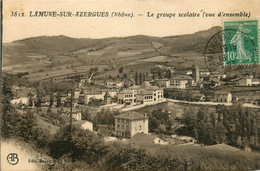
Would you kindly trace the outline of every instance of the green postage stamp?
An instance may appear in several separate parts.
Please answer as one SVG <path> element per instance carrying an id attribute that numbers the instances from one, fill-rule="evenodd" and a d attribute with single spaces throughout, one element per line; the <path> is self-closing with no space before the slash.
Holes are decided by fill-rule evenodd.
<path id="1" fill-rule="evenodd" d="M 258 21 L 256 20 L 253 20 L 249 21 L 226 21 L 223 23 L 224 31 L 224 38 L 223 42 L 224 46 L 224 58 L 225 60 L 224 65 L 257 64 L 259 64 L 259 49 L 258 40 L 259 42 L 258 35 Z"/>

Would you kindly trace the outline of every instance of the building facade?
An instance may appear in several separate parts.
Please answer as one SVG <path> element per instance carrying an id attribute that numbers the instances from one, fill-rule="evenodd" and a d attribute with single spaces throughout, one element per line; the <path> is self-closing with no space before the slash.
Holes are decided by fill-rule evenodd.
<path id="1" fill-rule="evenodd" d="M 245 78 L 244 78 L 238 81 L 238 83 L 239 86 L 256 86 L 260 85 L 260 80 L 259 79 Z"/>
<path id="2" fill-rule="evenodd" d="M 216 93 L 215 91 L 215 96 L 214 100 L 215 102 L 228 103 L 232 102 L 232 94 L 230 92 L 226 91 L 217 91 Z"/>
<path id="3" fill-rule="evenodd" d="M 184 89 L 188 87 L 189 86 L 195 85 L 194 84 L 194 79 L 192 77 L 188 76 L 181 75 L 177 75 L 170 79 L 170 84 L 169 88 Z"/>
<path id="4" fill-rule="evenodd" d="M 118 104 L 125 104 L 129 105 L 140 104 L 153 103 L 162 102 L 164 99 L 163 93 L 163 89 L 158 87 L 159 86 L 152 86 L 149 82 L 145 81 L 141 86 L 134 86 L 130 87 L 127 89 L 125 89 L 118 93 Z"/>
<path id="5" fill-rule="evenodd" d="M 169 88 L 170 86 L 170 80 L 166 78 L 164 79 L 156 79 L 154 80 L 154 84 L 160 87 Z"/>
<path id="6" fill-rule="evenodd" d="M 115 116 L 115 132 L 116 136 L 124 137 L 129 138 L 133 137 L 135 134 L 139 133 L 143 133 L 147 134 L 148 132 L 148 116 L 147 118 L 146 114 L 142 114 L 135 112 L 132 111 L 132 112 L 123 113 L 117 116 Z"/>
<path id="7" fill-rule="evenodd" d="M 72 118 L 73 118 L 78 121 L 81 120 L 81 110 L 76 108 L 72 108 Z M 63 114 L 67 116 L 71 116 L 70 115 L 71 110 L 70 112 L 71 109 L 67 107 L 65 108 L 61 108 L 61 110 L 59 111 L 62 115 Z"/>

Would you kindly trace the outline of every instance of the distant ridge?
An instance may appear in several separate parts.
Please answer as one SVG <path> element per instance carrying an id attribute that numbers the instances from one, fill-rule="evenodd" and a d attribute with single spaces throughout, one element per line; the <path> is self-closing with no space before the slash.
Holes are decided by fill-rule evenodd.
<path id="1" fill-rule="evenodd" d="M 162 44 L 162 51 L 166 51 L 168 54 L 173 55 L 176 53 L 188 53 L 190 52 L 203 53 L 207 42 L 210 38 L 212 36 L 219 31 L 221 31 L 221 27 L 214 27 L 204 31 L 200 31 L 193 34 L 180 35 L 176 36 L 159 37 L 155 37 L 144 35 L 137 35 L 126 37 L 118 37 L 98 39 L 82 38 L 71 38 L 63 35 L 55 36 L 45 36 L 33 37 L 15 41 L 10 43 L 3 43 L 3 64 L 6 65 L 14 64 L 29 61 L 28 53 L 34 53 L 40 55 L 50 55 L 57 54 L 70 53 L 84 49 L 92 49 L 92 52 L 101 49 L 106 48 L 110 49 L 101 57 L 106 58 L 114 58 L 117 53 L 122 49 L 131 50 L 142 50 L 142 47 L 153 48 L 152 42 Z M 139 57 L 137 55 L 134 60 Z"/>

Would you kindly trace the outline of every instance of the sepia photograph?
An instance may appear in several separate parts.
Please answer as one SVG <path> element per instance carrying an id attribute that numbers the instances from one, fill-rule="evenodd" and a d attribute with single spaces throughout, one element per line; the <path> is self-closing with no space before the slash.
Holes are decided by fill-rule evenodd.
<path id="1" fill-rule="evenodd" d="M 1 94 L 0 98 L 1 128 L 1 171 L 135 171 L 158 170 L 162 171 L 247 170 L 260 170 L 260 88 L 259 37 L 260 1 L 256 0 L 243 1 L 239 0 L 200 0 L 196 1 L 188 0 L 179 1 L 175 0 L 115 0 L 111 1 L 105 0 L 2 0 L 1 5 Z"/>

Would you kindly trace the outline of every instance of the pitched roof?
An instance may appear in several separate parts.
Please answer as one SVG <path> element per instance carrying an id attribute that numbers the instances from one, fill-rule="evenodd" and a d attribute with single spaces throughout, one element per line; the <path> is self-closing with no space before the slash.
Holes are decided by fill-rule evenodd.
<path id="1" fill-rule="evenodd" d="M 144 119 L 148 118 L 148 117 L 144 115 L 137 112 L 132 111 L 128 111 L 130 112 L 123 113 L 117 116 L 114 117 L 117 118 L 124 119 L 135 120 L 140 119 Z"/>
<path id="2" fill-rule="evenodd" d="M 168 78 L 165 78 L 161 79 L 156 79 L 153 81 L 169 81 L 169 79 Z"/>
<path id="3" fill-rule="evenodd" d="M 145 95 L 149 95 L 153 94 L 153 93 L 152 89 L 149 90 L 145 89 L 147 90 L 142 90 L 141 89 L 140 94 Z"/>
<path id="4" fill-rule="evenodd" d="M 133 90 L 125 89 L 124 89 L 117 94 L 132 94 L 133 92 Z"/>
<path id="5" fill-rule="evenodd" d="M 150 86 L 145 89 L 150 90 L 157 90 L 162 89 L 157 86 Z"/>
<path id="6" fill-rule="evenodd" d="M 64 113 L 70 112 L 70 107 L 63 107 L 65 108 L 61 108 L 60 110 L 63 114 Z M 81 112 L 81 110 L 77 108 L 73 107 L 72 110 L 72 112 Z"/>
<path id="7" fill-rule="evenodd" d="M 175 75 L 170 79 L 178 79 L 187 80 L 191 80 L 194 79 L 190 76 L 186 75 Z"/>
<path id="8" fill-rule="evenodd" d="M 140 86 L 139 85 L 135 85 L 128 88 L 130 90 L 135 90 L 140 89 Z"/>
<path id="9" fill-rule="evenodd" d="M 223 90 L 221 91 L 216 91 L 215 94 L 218 95 L 226 95 L 230 93 L 231 92 Z"/>
<path id="10" fill-rule="evenodd" d="M 107 91 L 104 96 L 105 98 L 112 97 L 108 91 Z"/>

